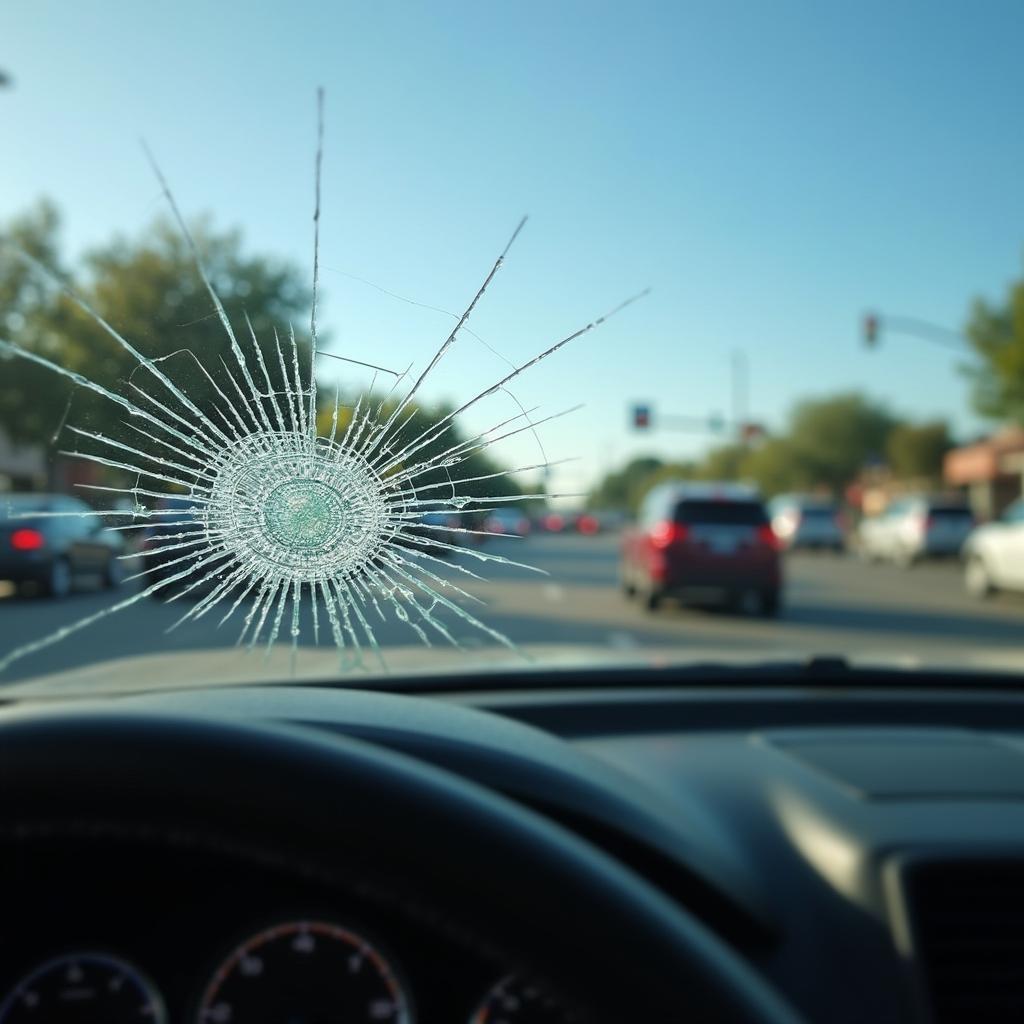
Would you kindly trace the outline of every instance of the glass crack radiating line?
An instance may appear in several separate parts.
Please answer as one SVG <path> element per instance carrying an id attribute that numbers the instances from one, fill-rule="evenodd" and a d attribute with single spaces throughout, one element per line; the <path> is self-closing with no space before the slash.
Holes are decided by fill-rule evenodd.
<path id="1" fill-rule="evenodd" d="M 465 565 L 440 556 L 454 553 L 476 562 L 543 571 L 501 555 L 460 545 L 456 539 L 487 533 L 458 524 L 459 513 L 547 495 L 494 496 L 477 489 L 489 481 L 555 465 L 543 451 L 537 464 L 455 479 L 450 471 L 502 440 L 536 428 L 566 413 L 537 418 L 512 395 L 520 412 L 435 454 L 428 454 L 453 428 L 458 416 L 514 380 L 645 293 L 638 294 L 517 366 L 505 359 L 509 373 L 441 418 L 417 429 L 415 397 L 429 376 L 456 344 L 526 222 L 523 218 L 446 338 L 409 385 L 410 367 L 400 372 L 345 355 L 318 353 L 319 247 L 324 97 L 318 92 L 310 359 L 304 371 L 294 330 L 274 331 L 270 352 L 281 382 L 276 387 L 252 323 L 245 317 L 246 331 L 235 331 L 164 176 L 148 150 L 147 156 L 228 339 L 234 366 L 219 359 L 220 386 L 197 354 L 187 349 L 150 360 L 50 270 L 24 254 L 15 253 L 35 273 L 60 290 L 138 364 L 119 393 L 9 340 L 0 337 L 0 357 L 28 360 L 122 408 L 126 440 L 71 426 L 79 446 L 62 454 L 130 475 L 134 486 L 81 485 L 93 491 L 130 497 L 132 511 L 54 512 L 49 516 L 131 517 L 110 529 L 129 531 L 164 526 L 150 538 L 149 555 L 158 561 L 128 578 L 140 580 L 139 590 L 104 609 L 0 655 L 1 670 L 153 595 L 189 603 L 170 631 L 217 611 L 220 626 L 241 613 L 237 645 L 271 647 L 285 633 L 295 658 L 302 636 L 302 607 L 311 608 L 313 643 L 320 643 L 321 615 L 344 669 L 361 665 L 366 649 L 385 666 L 374 624 L 394 620 L 426 647 L 438 640 L 462 648 L 455 624 L 516 650 L 510 639 L 466 610 L 462 604 L 482 601 L 446 576 L 483 579 Z M 372 387 L 351 406 L 342 406 L 340 385 L 335 392 L 328 431 L 319 433 L 316 355 L 321 354 L 394 378 L 381 400 Z M 214 391 L 209 409 L 198 406 L 171 373 L 169 359 L 187 353 Z M 339 439 L 340 409 L 349 416 Z"/>

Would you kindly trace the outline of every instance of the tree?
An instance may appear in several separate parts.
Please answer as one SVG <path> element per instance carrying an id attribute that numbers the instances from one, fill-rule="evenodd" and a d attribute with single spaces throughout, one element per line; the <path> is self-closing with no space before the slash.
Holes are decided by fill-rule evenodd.
<path id="1" fill-rule="evenodd" d="M 43 201 L 11 222 L 2 236 L 8 247 L 0 249 L 0 337 L 17 341 L 52 358 L 59 355 L 60 345 L 45 326 L 56 304 L 52 292 L 30 266 L 12 255 L 16 249 L 59 272 L 63 271 L 59 257 L 59 216 L 53 204 Z M 0 358 L 0 376 L 5 386 L 0 389 L 0 426 L 14 442 L 26 443 L 48 441 L 59 423 L 71 389 L 71 382 L 62 382 L 44 368 L 20 361 Z"/>
<path id="2" fill-rule="evenodd" d="M 739 478 L 741 465 L 747 453 L 746 446 L 738 444 L 727 444 L 711 449 L 697 468 L 697 477 L 704 480 L 735 480 Z"/>
<path id="3" fill-rule="evenodd" d="M 600 509 L 616 509 L 634 511 L 643 493 L 646 480 L 663 466 L 663 460 L 654 456 L 643 456 L 632 459 L 623 469 L 608 474 L 592 492 L 587 502 L 588 507 Z"/>
<path id="4" fill-rule="evenodd" d="M 896 421 L 885 407 L 872 401 L 860 394 L 851 392 L 828 398 L 806 400 L 796 406 L 790 419 L 789 441 L 794 461 L 800 468 L 800 474 L 808 483 L 826 485 L 836 494 L 869 463 L 883 458 L 886 440 Z"/>
<path id="5" fill-rule="evenodd" d="M 524 494 L 523 488 L 515 476 L 502 474 L 503 467 L 485 450 L 468 452 L 462 462 L 449 467 L 437 466 L 418 474 L 412 482 L 420 500 L 445 500 L 459 494 L 476 494 L 493 498 L 511 497 Z M 389 435 L 388 447 L 397 454 L 407 447 L 414 447 L 418 439 L 447 418 L 453 407 L 443 404 L 429 406 L 413 401 L 405 409 L 398 420 L 399 428 Z M 399 462 L 392 468 L 396 471 L 426 462 L 469 440 L 456 420 L 438 437 L 412 453 L 406 463 Z M 382 397 L 364 394 L 361 401 L 360 424 L 365 410 L 371 412 L 368 430 L 376 423 L 385 423 L 398 406 L 399 398 L 390 398 L 382 401 Z M 343 437 L 352 419 L 358 396 L 349 396 L 338 409 L 337 438 Z M 334 407 L 333 401 L 319 411 L 317 425 L 322 437 L 331 437 Z M 532 505 L 544 504 L 541 498 L 516 504 L 525 511 Z M 474 478 L 474 482 L 465 488 L 459 488 L 459 481 Z M 468 511 L 479 510 L 477 506 L 469 505 Z"/>
<path id="6" fill-rule="evenodd" d="M 1024 280 L 1011 285 L 1005 306 L 991 306 L 980 299 L 974 303 L 966 330 L 967 337 L 981 361 L 979 365 L 963 368 L 972 383 L 972 404 L 981 415 L 1001 420 L 1011 420 L 1024 424 Z"/>
<path id="7" fill-rule="evenodd" d="M 952 446 L 947 424 L 943 421 L 933 421 L 917 425 L 906 423 L 895 426 L 887 439 L 885 451 L 889 467 L 897 477 L 905 479 L 921 479 L 937 484 L 942 478 L 944 456 Z"/>
<path id="8" fill-rule="evenodd" d="M 189 353 L 198 357 L 225 394 L 231 395 L 234 387 L 220 361 L 232 362 L 229 341 L 198 276 L 186 241 L 167 221 L 160 221 L 139 241 L 119 239 L 88 254 L 72 284 L 78 294 L 147 357 L 164 360 L 165 369 L 200 408 L 211 409 L 215 389 Z M 6 312 L 6 335 L 19 345 L 41 353 L 69 370 L 80 372 L 114 391 L 135 385 L 160 398 L 166 397 L 138 362 L 65 295 L 43 282 L 42 276 L 15 258 L 4 259 L 0 273 L 0 301 Z M 244 255 L 239 232 L 216 233 L 204 222 L 194 230 L 206 266 L 237 333 L 248 331 L 244 316 L 249 315 L 269 365 L 274 389 L 284 388 L 274 346 L 274 329 L 286 331 L 294 321 L 303 353 L 302 373 L 308 379 L 308 337 L 300 327 L 308 315 L 309 294 L 296 268 L 263 257 Z M 73 385 L 51 372 L 14 358 L 3 362 L 4 387 L 0 393 L 0 426 L 14 439 L 27 442 L 47 442 L 60 422 Z M 6 236 L 60 275 L 56 238 L 57 219 L 52 207 L 46 205 L 13 223 Z M 73 398 L 73 421 L 105 434 L 119 433 L 124 412 L 95 394 L 76 388 Z"/>
<path id="9" fill-rule="evenodd" d="M 748 452 L 741 464 L 741 477 L 754 481 L 763 495 L 767 498 L 783 492 L 807 488 L 815 482 L 812 478 L 808 469 L 797 456 L 790 439 L 783 437 L 773 437 Z"/>

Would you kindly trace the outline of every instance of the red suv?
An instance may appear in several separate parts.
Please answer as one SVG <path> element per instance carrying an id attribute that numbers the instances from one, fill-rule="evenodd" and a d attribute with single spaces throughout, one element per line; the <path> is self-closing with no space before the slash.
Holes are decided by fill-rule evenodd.
<path id="1" fill-rule="evenodd" d="M 654 610 L 668 595 L 688 604 L 724 603 L 769 616 L 778 612 L 781 600 L 782 578 L 780 548 L 759 495 L 751 489 L 733 484 L 671 484 L 659 485 L 649 493 L 642 504 L 637 524 L 626 532 L 623 539 L 621 577 L 624 591 L 629 597 L 639 596 L 648 609 Z"/>

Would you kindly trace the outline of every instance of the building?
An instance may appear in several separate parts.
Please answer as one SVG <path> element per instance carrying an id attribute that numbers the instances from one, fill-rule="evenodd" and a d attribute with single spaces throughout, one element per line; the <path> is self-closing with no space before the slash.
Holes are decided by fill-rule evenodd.
<path id="1" fill-rule="evenodd" d="M 1024 428 L 1011 425 L 978 442 L 952 449 L 945 457 L 944 478 L 947 485 L 964 491 L 976 516 L 984 520 L 998 517 L 1006 507 L 1024 494 Z"/>

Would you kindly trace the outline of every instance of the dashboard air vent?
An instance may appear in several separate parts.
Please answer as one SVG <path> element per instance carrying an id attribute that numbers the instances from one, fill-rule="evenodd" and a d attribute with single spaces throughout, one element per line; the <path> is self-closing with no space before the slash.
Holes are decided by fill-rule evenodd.
<path id="1" fill-rule="evenodd" d="M 1024 861 L 971 861 L 918 864 L 906 870 L 905 883 L 909 914 L 933 1024 L 1000 1024 L 1024 1020 Z"/>

